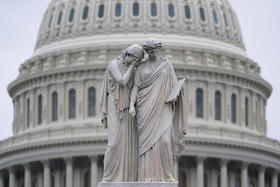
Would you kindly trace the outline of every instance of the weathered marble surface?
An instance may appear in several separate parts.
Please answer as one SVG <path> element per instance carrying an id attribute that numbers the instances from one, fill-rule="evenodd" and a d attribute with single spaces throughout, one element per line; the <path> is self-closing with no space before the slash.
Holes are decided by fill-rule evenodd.
<path id="1" fill-rule="evenodd" d="M 159 182 L 150 183 L 148 182 L 111 182 L 100 182 L 99 184 L 98 182 L 98 187 L 178 187 L 178 182 L 167 183 Z"/>

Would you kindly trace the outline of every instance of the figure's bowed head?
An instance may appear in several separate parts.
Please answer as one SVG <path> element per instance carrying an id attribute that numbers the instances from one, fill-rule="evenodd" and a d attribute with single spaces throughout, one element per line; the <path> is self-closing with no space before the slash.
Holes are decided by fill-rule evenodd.
<path id="1" fill-rule="evenodd" d="M 125 65 L 127 66 L 132 65 L 136 66 L 141 63 L 143 58 L 144 58 L 144 52 L 143 48 L 139 45 L 138 44 L 134 44 L 132 45 L 125 50 L 122 55 L 123 60 Z"/>

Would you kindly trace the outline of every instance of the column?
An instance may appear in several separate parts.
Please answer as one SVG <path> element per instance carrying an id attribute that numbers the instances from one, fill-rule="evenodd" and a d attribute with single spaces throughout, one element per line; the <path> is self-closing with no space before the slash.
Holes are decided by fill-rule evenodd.
<path id="1" fill-rule="evenodd" d="M 45 160 L 44 162 L 43 160 L 44 170 L 43 185 L 43 187 L 50 187 L 50 178 L 51 180 L 50 175 L 50 167 L 49 160 Z"/>
<path id="2" fill-rule="evenodd" d="M 248 187 L 248 165 L 250 164 L 243 162 L 242 164 L 241 179 L 241 187 Z"/>
<path id="3" fill-rule="evenodd" d="M 197 187 L 203 187 L 204 185 L 204 162 L 205 158 L 201 157 L 198 157 L 197 160 L 197 177 L 196 175 L 197 179 Z"/>
<path id="4" fill-rule="evenodd" d="M 26 163 L 24 166 L 24 186 L 26 187 L 30 187 L 31 185 L 31 171 L 30 164 Z"/>
<path id="5" fill-rule="evenodd" d="M 265 167 L 264 166 L 260 166 L 259 168 L 258 179 L 258 187 L 265 187 Z"/>
<path id="6" fill-rule="evenodd" d="M 221 176 L 220 185 L 222 187 L 227 187 L 228 185 L 228 179 L 227 181 L 228 177 L 228 173 L 227 170 L 228 160 L 223 159 L 221 160 L 220 171 L 221 175 L 219 176 Z"/>
<path id="7" fill-rule="evenodd" d="M 9 168 L 9 187 L 15 187 L 15 172 L 13 168 Z"/>
<path id="8" fill-rule="evenodd" d="M 69 187 L 73 187 L 73 165 L 72 158 L 67 158 L 65 159 L 66 165 L 66 186 Z"/>
<path id="9" fill-rule="evenodd" d="M 4 175 L 2 171 L 0 171 L 0 187 L 4 187 Z"/>
<path id="10" fill-rule="evenodd" d="M 274 170 L 272 176 L 272 187 L 278 187 L 278 171 L 276 170 Z"/>
<path id="11" fill-rule="evenodd" d="M 97 187 L 98 173 L 98 166 L 97 164 L 98 160 L 98 156 L 90 156 L 91 168 L 90 174 L 91 176 L 90 181 L 91 185 L 89 186 L 93 187 Z"/>

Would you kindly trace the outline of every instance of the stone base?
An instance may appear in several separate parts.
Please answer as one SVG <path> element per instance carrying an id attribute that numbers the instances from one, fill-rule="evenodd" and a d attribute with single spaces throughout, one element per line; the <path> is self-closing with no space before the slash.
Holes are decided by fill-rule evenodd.
<path id="1" fill-rule="evenodd" d="M 99 182 L 98 185 L 98 187 L 178 187 L 178 182 L 167 183 L 161 182 Z"/>

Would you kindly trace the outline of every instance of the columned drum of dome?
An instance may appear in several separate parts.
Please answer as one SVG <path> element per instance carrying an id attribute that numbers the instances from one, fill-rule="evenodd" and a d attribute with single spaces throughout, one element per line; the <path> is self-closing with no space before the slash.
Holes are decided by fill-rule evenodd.
<path id="1" fill-rule="evenodd" d="M 143 44 L 147 38 L 157 38 L 163 42 L 163 47 L 159 56 L 166 57 L 172 62 L 178 78 L 187 78 L 184 86 L 187 91 L 185 95 L 187 102 L 188 134 L 185 140 L 186 149 L 176 157 L 180 187 L 196 187 L 205 185 L 209 187 L 235 187 L 243 185 L 243 187 L 254 186 L 279 187 L 280 153 L 280 142 L 266 136 L 266 105 L 272 90 L 271 85 L 261 77 L 259 64 L 247 56 L 238 19 L 228 0 L 172 0 L 168 1 L 150 0 L 133 1 L 123 0 L 49 0 L 51 1 L 44 15 L 33 55 L 19 66 L 19 76 L 7 87 L 14 105 L 13 137 L 0 141 L 0 186 L 18 185 L 25 184 L 32 187 L 41 187 L 45 184 L 77 187 L 96 186 L 103 174 L 103 159 L 107 143 L 107 131 L 101 126 L 98 105 L 103 75 L 108 63 L 125 48 L 132 44 Z M 196 90 L 203 90 L 203 98 Z M 116 13 L 116 6 L 119 2 L 120 6 Z M 58 93 L 52 99 L 53 93 Z"/>

